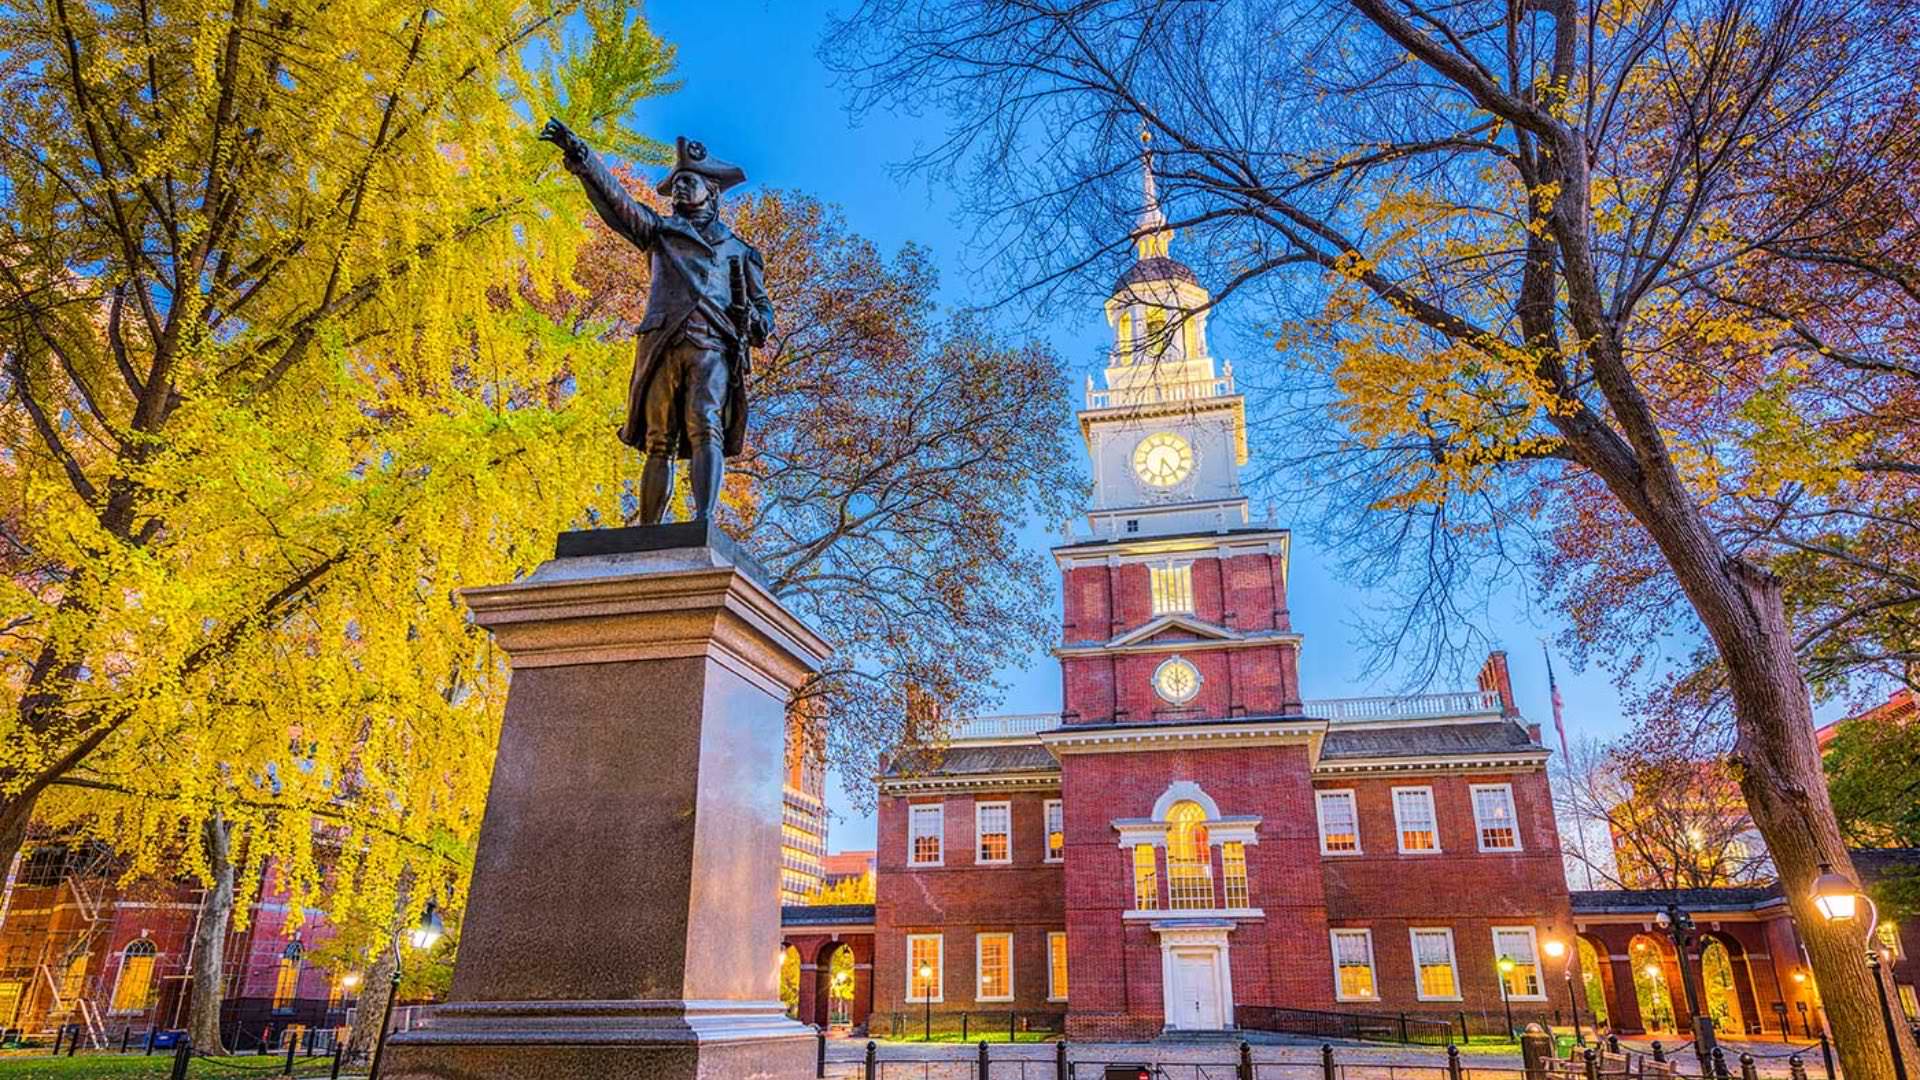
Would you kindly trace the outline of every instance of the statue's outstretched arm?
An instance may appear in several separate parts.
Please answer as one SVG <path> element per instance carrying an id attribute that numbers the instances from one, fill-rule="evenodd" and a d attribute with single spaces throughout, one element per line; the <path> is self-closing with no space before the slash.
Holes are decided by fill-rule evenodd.
<path id="1" fill-rule="evenodd" d="M 549 120 L 541 133 L 541 139 L 555 143 L 563 150 L 565 168 L 580 179 L 590 202 L 606 224 L 639 247 L 646 248 L 652 243 L 660 219 L 656 212 L 631 197 L 587 144 L 558 120 Z"/>
<path id="2" fill-rule="evenodd" d="M 751 312 L 750 324 L 751 344 L 757 347 L 764 344 L 773 331 L 775 324 L 774 310 L 770 298 L 765 290 L 763 261 L 757 249 L 750 248 L 745 273 L 747 297 Z"/>

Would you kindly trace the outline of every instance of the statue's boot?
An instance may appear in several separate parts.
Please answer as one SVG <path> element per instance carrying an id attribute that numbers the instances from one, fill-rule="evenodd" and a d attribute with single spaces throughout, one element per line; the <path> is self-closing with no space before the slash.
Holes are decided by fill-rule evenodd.
<path id="1" fill-rule="evenodd" d="M 640 520 L 642 524 L 651 525 L 659 524 L 664 514 L 673 479 L 673 461 L 670 452 L 647 452 L 643 466 L 640 488 Z"/>
<path id="2" fill-rule="evenodd" d="M 724 469 L 724 458 L 719 447 L 711 439 L 694 443 L 692 454 L 692 469 L 690 480 L 697 520 L 707 520 L 719 501 Z"/>

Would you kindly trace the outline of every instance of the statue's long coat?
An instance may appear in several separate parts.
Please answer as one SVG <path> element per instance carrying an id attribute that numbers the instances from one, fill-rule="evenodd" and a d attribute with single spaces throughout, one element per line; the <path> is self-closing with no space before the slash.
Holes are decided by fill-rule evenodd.
<path id="1" fill-rule="evenodd" d="M 744 270 L 754 345 L 762 342 L 773 326 L 773 309 L 764 288 L 763 261 L 758 251 L 736 235 L 716 217 L 703 228 L 677 215 L 663 216 L 632 198 L 595 155 L 588 151 L 580 176 L 591 203 L 609 227 L 649 254 L 651 279 L 645 312 L 637 333 L 635 362 L 622 440 L 641 450 L 646 446 L 645 406 L 648 390 L 663 353 L 692 312 L 702 308 L 715 328 L 731 341 L 735 334 L 726 312 L 730 299 L 729 258 L 739 258 Z M 742 452 L 747 418 L 745 348 L 730 349 L 728 398 L 724 409 L 723 455 L 734 458 Z M 675 429 L 669 433 L 669 452 L 680 459 L 689 456 L 690 448 L 676 410 Z"/>

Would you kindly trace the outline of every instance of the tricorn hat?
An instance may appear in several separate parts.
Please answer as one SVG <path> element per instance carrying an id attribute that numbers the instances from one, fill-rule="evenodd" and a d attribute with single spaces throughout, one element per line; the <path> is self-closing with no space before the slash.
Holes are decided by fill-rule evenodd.
<path id="1" fill-rule="evenodd" d="M 709 156 L 703 143 L 680 136 L 676 138 L 675 164 L 655 190 L 662 195 L 670 194 L 670 185 L 674 177 L 681 172 L 691 172 L 708 180 L 718 194 L 746 179 L 744 171 L 738 166 Z"/>

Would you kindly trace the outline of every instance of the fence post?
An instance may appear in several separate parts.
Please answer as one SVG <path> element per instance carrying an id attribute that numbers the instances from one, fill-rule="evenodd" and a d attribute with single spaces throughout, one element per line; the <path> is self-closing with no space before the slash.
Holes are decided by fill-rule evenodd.
<path id="1" fill-rule="evenodd" d="M 1254 1067 L 1250 1044 L 1245 1040 L 1240 1040 L 1239 1045 L 1239 1054 L 1237 1072 L 1237 1080 L 1254 1080 Z"/>
<path id="2" fill-rule="evenodd" d="M 877 1045 L 874 1041 L 870 1041 L 866 1044 L 864 1063 L 864 1074 L 865 1080 L 876 1080 L 877 1074 Z"/>
<path id="3" fill-rule="evenodd" d="M 337 1080 L 342 1063 L 344 1048 L 343 1044 L 336 1040 L 334 1044 L 334 1048 L 329 1076 L 330 1080 Z"/>
<path id="4" fill-rule="evenodd" d="M 1592 1047 L 1587 1047 L 1582 1052 L 1583 1069 L 1586 1080 L 1598 1080 L 1599 1076 L 1598 1060 L 1597 1055 Z"/>
<path id="5" fill-rule="evenodd" d="M 1070 1080 L 1068 1058 L 1068 1047 L 1064 1039 L 1056 1044 L 1055 1064 L 1056 1068 L 1056 1080 Z"/>
<path id="6" fill-rule="evenodd" d="M 1651 1053 L 1652 1059 L 1656 1062 L 1665 1062 L 1666 1060 L 1662 1043 L 1658 1040 L 1654 1040 L 1651 1044 Z"/>
<path id="7" fill-rule="evenodd" d="M 1460 1027 L 1461 1039 L 1462 1044 L 1470 1044 L 1471 1038 L 1468 1026 L 1467 1015 L 1463 1010 L 1457 1013 Z"/>
<path id="8" fill-rule="evenodd" d="M 290 1075 L 294 1072 L 295 1056 L 299 1042 L 298 1038 L 290 1037 L 286 1040 L 285 1070 Z"/>
<path id="9" fill-rule="evenodd" d="M 824 1029 L 816 1028 L 817 1053 L 816 1058 L 816 1078 L 822 1078 L 826 1077 L 826 1037 Z"/>
<path id="10" fill-rule="evenodd" d="M 1462 1076 L 1459 1047 L 1450 1042 L 1447 1047 L 1447 1068 L 1448 1080 L 1462 1080 Z"/>
<path id="11" fill-rule="evenodd" d="M 1333 1050 L 1330 1044 L 1324 1044 L 1321 1051 L 1323 1080 L 1337 1080 L 1337 1075 L 1334 1060 Z"/>
<path id="12" fill-rule="evenodd" d="M 68 1042 L 67 1056 L 72 1057 L 77 1053 L 78 1046 L 82 1029 L 82 1025 L 76 1024 L 72 1026 L 72 1032 Z"/>
<path id="13" fill-rule="evenodd" d="M 147 1030 L 145 1042 L 145 1056 L 151 1056 L 154 1048 L 154 1040 L 156 1028 L 151 1022 Z"/>
<path id="14" fill-rule="evenodd" d="M 1621 1052 L 1618 1036 L 1610 1033 L 1607 1038 L 1607 1042 L 1608 1052 L 1617 1055 Z"/>
<path id="15" fill-rule="evenodd" d="M 1008 1043 L 1011 1045 L 1016 1042 L 1017 1028 L 1017 1015 L 1014 1011 L 1009 1011 Z"/>
<path id="16" fill-rule="evenodd" d="M 1740 1060 L 1742 1080 L 1758 1080 L 1754 1056 L 1749 1052 L 1741 1052 Z"/>
<path id="17" fill-rule="evenodd" d="M 1528 1080 L 1547 1080 L 1548 1070 L 1547 1062 L 1553 1057 L 1552 1039 L 1537 1022 L 1529 1022 L 1520 1037 L 1524 1074 Z"/>
<path id="18" fill-rule="evenodd" d="M 121 1054 L 127 1053 L 130 1046 L 130 1037 L 131 1031 L 130 1026 L 123 1027 L 123 1036 L 120 1049 Z"/>
<path id="19" fill-rule="evenodd" d="M 1729 1080 L 1730 1074 L 1725 1059 L 1723 1050 L 1716 1045 L 1711 1052 L 1712 1075 L 1720 1080 Z"/>
<path id="20" fill-rule="evenodd" d="M 1408 1031 L 1408 1018 L 1406 1013 L 1402 1012 L 1399 1016 L 1400 1040 L 1401 1044 L 1405 1045 L 1409 1042 Z"/>
<path id="21" fill-rule="evenodd" d="M 191 1056 L 191 1039 L 182 1038 L 177 1044 L 169 1080 L 186 1080 L 187 1071 Z"/>
<path id="22" fill-rule="evenodd" d="M 56 1057 L 59 1056 L 67 1030 L 67 1025 L 61 1025 L 56 1028 L 56 1040 L 52 1048 L 51 1055 Z"/>
<path id="23" fill-rule="evenodd" d="M 978 1043 L 976 1080 L 988 1080 L 990 1067 L 987 1042 L 983 1039 Z"/>
<path id="24" fill-rule="evenodd" d="M 1834 1080 L 1834 1068 L 1830 1041 L 1824 1028 L 1819 1038 L 1826 1080 Z"/>
<path id="25" fill-rule="evenodd" d="M 1790 1080 L 1807 1080 L 1807 1075 L 1804 1063 L 1799 1054 L 1795 1053 L 1789 1057 Z"/>

